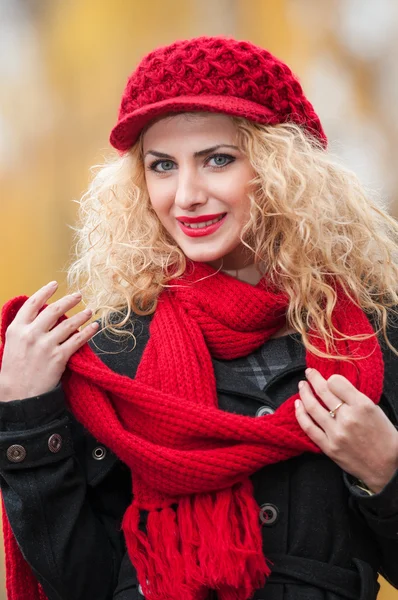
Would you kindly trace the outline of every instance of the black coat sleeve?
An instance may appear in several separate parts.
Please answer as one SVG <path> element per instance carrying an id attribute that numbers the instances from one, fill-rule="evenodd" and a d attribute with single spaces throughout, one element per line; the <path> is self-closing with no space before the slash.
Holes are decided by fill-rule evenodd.
<path id="1" fill-rule="evenodd" d="M 55 390 L 38 397 L 0 403 L 0 481 L 6 512 L 15 536 L 24 556 L 41 584 L 49 600 L 111 600 L 118 581 L 120 567 L 125 551 L 124 539 L 120 530 L 121 518 L 131 499 L 131 479 L 128 469 L 108 450 L 104 448 L 79 425 L 67 409 L 62 387 L 58 386 Z"/>
<path id="2" fill-rule="evenodd" d="M 371 496 L 357 487 L 355 480 L 346 474 L 345 479 L 351 493 L 351 505 L 354 510 L 358 511 L 361 516 L 374 535 L 375 541 L 379 547 L 382 560 L 380 572 L 394 587 L 398 588 L 398 470 L 395 475 L 380 493 Z"/>
<path id="3" fill-rule="evenodd" d="M 350 492 L 351 500 L 351 506 L 360 516 L 373 533 L 375 539 L 375 543 L 379 546 L 382 559 L 380 570 L 381 574 L 396 588 L 398 588 L 398 469 L 393 477 L 380 493 L 371 496 L 357 487 L 357 482 L 350 475 L 344 474 L 345 482 Z M 380 406 L 398 430 L 398 358 L 381 339 L 385 367 L 384 388 Z M 388 332 L 388 336 L 393 346 L 398 349 L 398 332 L 397 323 Z"/>

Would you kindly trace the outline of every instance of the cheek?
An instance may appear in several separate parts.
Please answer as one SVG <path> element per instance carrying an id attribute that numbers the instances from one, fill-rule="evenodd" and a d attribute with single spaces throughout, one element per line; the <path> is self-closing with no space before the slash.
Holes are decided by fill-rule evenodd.
<path id="1" fill-rule="evenodd" d="M 146 184 L 151 204 L 154 210 L 162 221 L 163 221 L 170 211 L 173 205 L 175 196 L 173 186 L 165 180 L 155 180 L 147 179 Z"/>
<path id="2" fill-rule="evenodd" d="M 235 214 L 236 217 L 240 216 L 242 218 L 247 215 L 250 209 L 250 200 L 248 196 L 250 188 L 249 183 L 254 176 L 251 168 L 247 168 L 243 166 L 226 173 L 219 181 L 218 190 L 214 190 L 218 196 L 229 208 L 231 212 Z"/>
<path id="3" fill-rule="evenodd" d="M 240 222 L 244 220 L 247 220 L 250 208 L 250 199 L 249 201 L 247 186 L 242 185 L 241 181 L 229 182 L 220 192 L 219 198 L 221 198 L 235 219 Z"/>

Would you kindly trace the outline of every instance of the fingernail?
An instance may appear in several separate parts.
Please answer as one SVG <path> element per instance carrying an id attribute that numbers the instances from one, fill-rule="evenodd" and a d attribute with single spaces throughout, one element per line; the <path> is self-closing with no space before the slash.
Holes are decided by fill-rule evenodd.
<path id="1" fill-rule="evenodd" d="M 294 403 L 295 404 L 295 408 L 298 409 L 300 405 L 300 400 L 296 399 Z"/>
<path id="2" fill-rule="evenodd" d="M 52 287 L 58 285 L 58 282 L 54 280 L 47 284 L 47 287 Z"/>
<path id="3" fill-rule="evenodd" d="M 82 296 L 83 295 L 79 292 L 75 292 L 77 293 L 73 293 L 72 296 L 77 298 L 81 298 Z"/>
<path id="4" fill-rule="evenodd" d="M 313 371 L 313 369 L 312 368 L 308 368 L 305 370 L 305 374 L 308 375 L 310 375 Z"/>
<path id="5" fill-rule="evenodd" d="M 299 389 L 300 389 L 304 386 L 305 382 L 304 381 L 300 381 L 298 384 Z"/>
<path id="6" fill-rule="evenodd" d="M 88 308 L 86 308 L 83 312 L 88 315 L 91 315 L 92 314 L 92 310 Z"/>

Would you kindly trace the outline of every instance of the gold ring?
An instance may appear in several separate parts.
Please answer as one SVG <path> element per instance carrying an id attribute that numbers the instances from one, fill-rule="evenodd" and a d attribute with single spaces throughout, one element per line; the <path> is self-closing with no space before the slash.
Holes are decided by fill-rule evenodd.
<path id="1" fill-rule="evenodd" d="M 345 403 L 343 401 L 339 403 L 334 409 L 329 411 L 330 416 L 333 418 L 335 418 L 335 414 L 338 409 Z"/>

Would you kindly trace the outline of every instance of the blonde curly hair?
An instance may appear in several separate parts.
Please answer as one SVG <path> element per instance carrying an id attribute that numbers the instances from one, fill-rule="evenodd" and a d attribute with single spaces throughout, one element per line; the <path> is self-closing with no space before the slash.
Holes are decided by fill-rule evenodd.
<path id="1" fill-rule="evenodd" d="M 237 143 L 249 160 L 256 174 L 250 185 L 250 217 L 241 234 L 241 240 L 253 253 L 254 263 L 266 265 L 268 278 L 289 298 L 287 324 L 301 334 L 306 348 L 319 355 L 307 335 L 314 328 L 325 341 L 329 357 L 334 351 L 334 341 L 345 336 L 333 326 L 331 317 L 336 301 L 335 283 L 340 284 L 347 294 L 373 319 L 378 333 L 382 332 L 391 349 L 386 332 L 389 313 L 396 314 L 398 273 L 397 256 L 398 223 L 388 213 L 380 199 L 373 199 L 359 182 L 355 174 L 341 165 L 319 142 L 296 124 L 289 123 L 271 126 L 254 123 L 243 118 L 230 117 L 237 127 Z M 131 314 L 144 315 L 154 313 L 159 295 L 169 280 L 170 266 L 177 277 L 185 272 L 187 259 L 159 221 L 152 207 L 146 187 L 142 151 L 143 132 L 136 144 L 125 154 L 94 168 L 96 172 L 89 188 L 79 202 L 79 226 L 75 228 L 77 257 L 68 270 L 68 285 L 80 290 L 87 304 L 100 316 L 103 328 L 113 332 L 133 335 Z"/>

